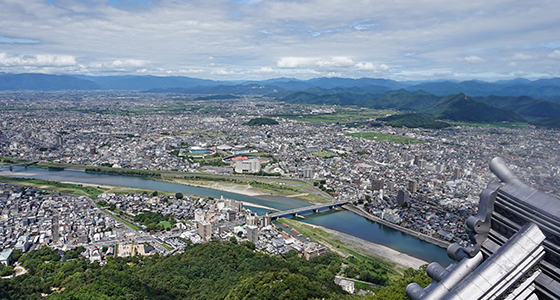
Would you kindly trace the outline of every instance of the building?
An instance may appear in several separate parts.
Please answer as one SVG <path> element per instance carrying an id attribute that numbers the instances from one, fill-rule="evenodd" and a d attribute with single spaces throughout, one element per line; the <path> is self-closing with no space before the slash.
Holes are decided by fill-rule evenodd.
<path id="1" fill-rule="evenodd" d="M 271 221 L 271 217 L 267 212 L 263 218 L 262 225 L 264 227 L 268 226 L 272 224 Z"/>
<path id="2" fill-rule="evenodd" d="M 454 176 L 453 174 L 454 179 L 460 179 L 461 177 L 461 169 L 457 168 L 455 169 L 454 170 L 454 174 L 453 172 Z"/>
<path id="3" fill-rule="evenodd" d="M 383 180 L 381 179 L 372 179 L 371 188 L 372 191 L 377 191 L 383 189 Z"/>
<path id="4" fill-rule="evenodd" d="M 335 276 L 334 283 L 340 286 L 345 291 L 350 294 L 354 294 L 355 291 L 354 282 L 346 280 L 339 276 Z"/>
<path id="5" fill-rule="evenodd" d="M 313 258 L 327 253 L 329 249 L 321 245 L 312 242 L 308 243 L 307 243 L 304 247 L 304 257 L 308 260 L 312 259 Z"/>
<path id="6" fill-rule="evenodd" d="M 313 169 L 309 168 L 310 167 L 306 167 L 302 169 L 302 174 L 304 178 L 312 178 L 313 176 Z"/>
<path id="7" fill-rule="evenodd" d="M 408 190 L 411 194 L 416 193 L 418 184 L 416 180 L 409 180 L 408 183 Z"/>
<path id="8" fill-rule="evenodd" d="M 254 243 L 257 243 L 259 234 L 258 231 L 258 227 L 254 225 L 248 225 L 246 228 L 247 232 L 247 236 L 248 240 Z"/>
<path id="9" fill-rule="evenodd" d="M 32 244 L 29 240 L 29 237 L 27 236 L 21 236 L 17 241 L 16 245 L 15 246 L 15 250 L 20 250 L 18 251 L 26 252 L 28 251 Z"/>
<path id="10" fill-rule="evenodd" d="M 209 241 L 212 235 L 212 226 L 210 222 L 204 221 L 202 221 L 198 223 L 198 232 L 201 237 L 204 241 Z"/>
<path id="11" fill-rule="evenodd" d="M 6 265 L 4 266 L 8 266 L 11 265 L 13 249 L 8 249 L 0 253 L 0 263 Z"/>
<path id="12" fill-rule="evenodd" d="M 399 190 L 397 196 L 397 204 L 400 205 L 404 204 L 404 203 L 409 201 L 409 192 L 405 190 Z"/>
<path id="13" fill-rule="evenodd" d="M 258 224 L 258 218 L 257 218 L 253 216 L 248 216 L 246 219 L 246 224 L 248 225 L 252 225 L 257 226 Z"/>
<path id="14" fill-rule="evenodd" d="M 205 220 L 205 213 L 201 210 L 203 209 L 196 209 L 194 212 L 194 221 L 197 222 L 201 222 Z"/>
<path id="15" fill-rule="evenodd" d="M 229 222 L 232 222 L 236 220 L 237 213 L 234 211 L 228 211 L 227 213 L 227 217 Z"/>
<path id="16" fill-rule="evenodd" d="M 234 162 L 234 169 L 236 173 L 257 173 L 261 171 L 261 167 L 260 160 L 257 158 L 254 159 L 240 160 Z"/>

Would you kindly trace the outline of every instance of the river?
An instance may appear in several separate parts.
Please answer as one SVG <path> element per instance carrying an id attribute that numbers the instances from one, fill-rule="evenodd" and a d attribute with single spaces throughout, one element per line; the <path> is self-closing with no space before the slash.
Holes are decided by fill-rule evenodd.
<path id="1" fill-rule="evenodd" d="M 210 189 L 152 180 L 140 177 L 117 175 L 87 173 L 79 171 L 49 171 L 44 169 L 34 168 L 14 167 L 12 172 L 6 168 L 0 169 L 0 176 L 22 177 L 42 179 L 46 180 L 121 186 L 171 192 L 180 192 L 184 194 L 218 198 L 223 197 L 274 208 L 280 210 L 285 210 L 298 207 L 308 206 L 309 204 L 292 198 L 264 196 L 254 197 Z M 368 220 L 351 212 L 344 210 L 306 214 L 302 221 L 312 224 L 319 225 L 349 234 L 371 242 L 387 246 L 396 250 L 429 262 L 436 261 L 445 266 L 451 262 L 446 253 L 445 249 L 412 237 L 398 231 Z M 251 210 L 261 215 L 269 210 L 246 205 Z"/>

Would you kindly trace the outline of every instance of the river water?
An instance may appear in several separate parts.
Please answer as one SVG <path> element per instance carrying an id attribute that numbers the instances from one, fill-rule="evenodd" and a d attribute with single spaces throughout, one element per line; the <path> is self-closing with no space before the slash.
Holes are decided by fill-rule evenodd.
<path id="1" fill-rule="evenodd" d="M 196 187 L 147 179 L 142 177 L 130 176 L 88 173 L 77 171 L 52 171 L 36 168 L 13 167 L 13 172 L 6 168 L 0 169 L 0 176 L 23 177 L 57 181 L 66 181 L 80 183 L 87 183 L 103 185 L 113 185 L 162 191 L 217 198 L 224 197 L 274 208 L 280 210 L 285 210 L 309 205 L 309 204 L 292 198 L 264 196 L 252 197 L 239 194 L 205 188 Z M 305 214 L 305 219 L 300 219 L 307 223 L 323 226 L 358 237 L 371 242 L 387 246 L 396 250 L 429 262 L 436 261 L 445 266 L 451 262 L 446 253 L 445 249 L 412 237 L 364 218 L 345 210 Z M 261 215 L 270 210 L 246 205 L 249 209 Z"/>

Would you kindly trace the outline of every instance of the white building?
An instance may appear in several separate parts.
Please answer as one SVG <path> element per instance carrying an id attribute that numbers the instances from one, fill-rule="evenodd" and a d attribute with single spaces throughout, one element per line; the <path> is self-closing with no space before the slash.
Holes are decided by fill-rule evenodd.
<path id="1" fill-rule="evenodd" d="M 237 161 L 235 162 L 234 167 L 236 173 L 256 173 L 261 171 L 261 167 L 260 160 L 258 159 L 247 159 L 249 160 L 245 160 Z"/>

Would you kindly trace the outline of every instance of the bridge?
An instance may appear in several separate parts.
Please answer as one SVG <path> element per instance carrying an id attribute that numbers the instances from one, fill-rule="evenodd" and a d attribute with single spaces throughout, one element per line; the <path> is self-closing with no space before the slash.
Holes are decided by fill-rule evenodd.
<path id="1" fill-rule="evenodd" d="M 14 166 L 24 166 L 26 169 L 29 166 L 36 164 L 37 164 L 41 161 L 29 161 L 25 162 L 21 162 L 8 165 L 5 167 L 9 166 L 10 171 L 12 171 Z"/>
<path id="2" fill-rule="evenodd" d="M 291 215 L 295 216 L 303 212 L 319 212 L 319 210 L 327 208 L 328 209 L 333 209 L 333 208 L 341 206 L 348 203 L 350 201 L 337 201 L 339 202 L 334 202 L 315 205 L 297 208 L 284 211 L 276 212 L 269 215 L 272 220 L 282 217 L 287 216 L 291 216 Z"/>

